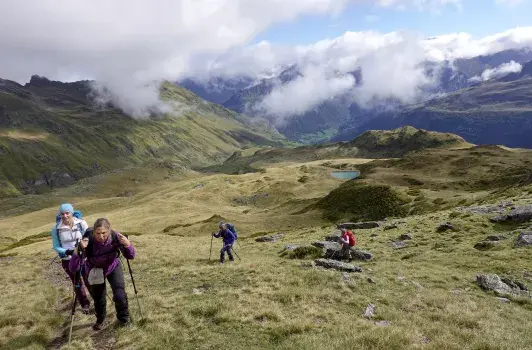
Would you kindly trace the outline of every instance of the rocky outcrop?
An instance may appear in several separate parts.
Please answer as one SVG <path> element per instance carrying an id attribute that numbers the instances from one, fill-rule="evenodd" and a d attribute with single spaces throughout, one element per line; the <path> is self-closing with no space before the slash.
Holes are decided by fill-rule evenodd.
<path id="1" fill-rule="evenodd" d="M 521 232 L 515 242 L 514 247 L 516 248 L 530 246 L 532 245 L 532 232 Z"/>
<path id="2" fill-rule="evenodd" d="M 362 268 L 346 263 L 330 259 L 326 259 L 320 258 L 322 259 L 316 259 L 314 262 L 316 266 L 318 266 L 329 269 L 334 269 L 339 271 L 352 272 L 362 272 Z"/>
<path id="3" fill-rule="evenodd" d="M 348 229 L 368 229 L 377 228 L 381 226 L 378 222 L 370 221 L 371 222 L 366 222 L 350 223 L 350 222 L 338 224 L 337 227 L 340 228 L 344 227 Z"/>
<path id="4" fill-rule="evenodd" d="M 497 216 L 490 218 L 491 223 L 505 223 L 509 222 L 520 223 L 532 220 L 532 205 L 516 207 L 509 212 L 505 214 Z"/>
<path id="5" fill-rule="evenodd" d="M 510 295 L 517 296 L 530 296 L 528 289 L 525 284 L 519 281 L 504 277 L 502 278 L 495 274 L 480 274 L 476 276 L 476 280 L 479 285 L 483 290 L 488 291 L 493 291 L 499 296 L 506 296 Z"/>

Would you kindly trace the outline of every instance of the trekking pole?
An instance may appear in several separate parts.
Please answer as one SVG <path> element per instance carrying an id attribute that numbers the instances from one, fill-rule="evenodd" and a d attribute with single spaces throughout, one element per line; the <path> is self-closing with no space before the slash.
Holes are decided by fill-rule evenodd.
<path id="1" fill-rule="evenodd" d="M 232 246 L 231 247 L 230 249 L 234 252 L 232 253 L 236 253 L 235 254 L 238 258 L 240 261 L 241 259 Z"/>
<path id="2" fill-rule="evenodd" d="M 57 255 L 51 260 L 50 265 L 52 265 L 54 263 L 59 256 Z"/>
<path id="3" fill-rule="evenodd" d="M 212 233 L 211 235 L 211 239 L 210 250 L 209 257 L 209 261 L 211 261 L 212 248 L 213 240 L 214 237 Z"/>
<path id="4" fill-rule="evenodd" d="M 137 291 L 134 279 L 132 270 L 130 265 L 129 258 L 128 260 L 126 256 L 126 259 L 130 275 L 134 289 L 135 297 L 139 308 L 140 316 L 141 314 L 141 319 L 144 319 L 141 308 L 140 303 L 138 297 L 138 291 Z M 126 238 L 129 238 L 127 237 L 129 236 L 125 235 Z"/>
<path id="5" fill-rule="evenodd" d="M 82 289 L 81 288 L 81 268 L 83 257 L 81 256 L 78 258 L 80 259 L 79 268 L 75 275 L 74 284 L 74 300 L 72 305 L 71 314 L 71 321 L 70 325 L 69 336 L 68 347 L 70 348 L 72 332 L 74 316 L 75 316 L 75 310 L 78 297 L 77 298 L 76 288 Z M 78 247 L 80 240 L 78 239 L 75 245 L 75 249 Z"/>

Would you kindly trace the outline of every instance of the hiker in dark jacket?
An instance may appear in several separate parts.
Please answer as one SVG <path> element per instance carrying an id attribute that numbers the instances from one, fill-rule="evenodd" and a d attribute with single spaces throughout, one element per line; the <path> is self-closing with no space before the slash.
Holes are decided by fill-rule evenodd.
<path id="1" fill-rule="evenodd" d="M 130 325 L 130 320 L 127 295 L 125 289 L 125 284 L 123 270 L 120 260 L 118 258 L 119 251 L 128 259 L 134 259 L 135 255 L 135 249 L 129 240 L 119 232 L 112 230 L 109 221 L 104 218 L 98 218 L 94 224 L 93 228 L 89 228 L 86 232 L 83 239 L 80 243 L 80 247 L 74 252 L 69 267 L 72 272 L 76 272 L 79 268 L 80 264 L 81 254 L 86 258 L 83 274 L 94 302 L 97 320 L 92 329 L 97 330 L 102 329 L 106 314 L 106 289 L 105 278 L 108 281 L 112 289 L 117 319 L 120 325 L 125 326 Z"/>
<path id="2" fill-rule="evenodd" d="M 223 246 L 220 252 L 220 263 L 223 264 L 225 259 L 225 252 L 227 252 L 230 261 L 235 261 L 231 252 L 232 246 L 235 240 L 234 234 L 228 229 L 226 224 L 224 223 L 219 225 L 220 229 L 218 233 L 211 234 L 216 238 L 222 237 L 223 241 Z"/>

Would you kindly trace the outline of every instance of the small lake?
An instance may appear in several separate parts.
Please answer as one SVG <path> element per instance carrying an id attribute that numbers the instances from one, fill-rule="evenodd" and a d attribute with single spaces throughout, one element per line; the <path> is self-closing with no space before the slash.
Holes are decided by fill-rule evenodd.
<path id="1" fill-rule="evenodd" d="M 361 174 L 360 173 L 359 171 L 332 171 L 331 174 L 334 178 L 347 180 L 356 178 L 357 177 Z"/>

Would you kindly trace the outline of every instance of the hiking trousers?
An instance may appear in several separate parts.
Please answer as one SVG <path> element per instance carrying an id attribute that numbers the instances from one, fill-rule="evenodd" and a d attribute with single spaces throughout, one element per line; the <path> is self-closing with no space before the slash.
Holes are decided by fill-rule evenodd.
<path id="1" fill-rule="evenodd" d="M 71 273 L 69 269 L 69 264 L 70 260 L 61 260 L 63 269 L 67 274 L 70 278 L 74 287 L 75 292 L 80 305 L 82 308 L 87 307 L 89 307 L 90 303 L 85 290 L 85 284 L 83 280 L 83 278 L 82 277 L 80 283 L 81 285 L 79 289 L 75 287 L 76 283 L 75 278 L 76 278 L 76 274 Z"/>
<path id="2" fill-rule="evenodd" d="M 127 323 L 130 321 L 130 317 L 128 307 L 128 300 L 125 288 L 125 284 L 121 261 L 120 260 L 115 268 L 106 278 L 112 289 L 117 319 L 122 323 Z M 106 283 L 95 285 L 90 286 L 91 295 L 94 301 L 95 310 L 98 324 L 104 322 L 106 315 L 106 305 L 107 301 L 106 296 Z"/>
<path id="3" fill-rule="evenodd" d="M 347 256 L 347 258 L 351 260 L 352 258 L 352 247 L 348 244 L 342 243 L 341 255 L 343 259 L 344 258 Z"/>
<path id="4" fill-rule="evenodd" d="M 234 258 L 231 252 L 232 246 L 232 244 L 228 244 L 224 243 L 224 245 L 220 251 L 220 263 L 223 263 L 225 259 L 225 253 L 226 251 L 229 258 L 230 261 L 234 261 Z"/>

